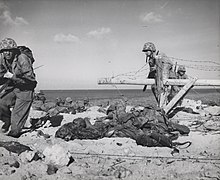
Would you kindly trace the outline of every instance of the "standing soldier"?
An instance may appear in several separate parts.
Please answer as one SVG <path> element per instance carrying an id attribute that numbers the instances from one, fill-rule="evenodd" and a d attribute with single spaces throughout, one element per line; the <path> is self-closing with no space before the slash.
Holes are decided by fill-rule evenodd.
<path id="1" fill-rule="evenodd" d="M 156 76 L 166 78 L 170 78 L 170 76 L 174 76 L 171 74 L 173 74 L 172 70 L 173 64 L 171 60 L 163 53 L 159 53 L 159 51 L 156 51 L 155 45 L 151 42 L 147 42 L 146 44 L 145 42 L 142 52 L 144 52 L 146 55 L 146 63 L 149 63 L 150 70 L 147 78 L 156 78 Z M 155 84 L 151 86 L 152 91 L 158 103 L 159 103 L 159 91 L 161 91 L 162 90 L 156 86 L 161 86 L 163 86 L 158 84 L 156 85 Z M 147 85 L 145 85 L 143 89 L 143 91 L 145 91 L 147 87 Z M 161 73 L 160 75 L 158 74 Z M 162 83 L 162 78 L 161 81 Z M 158 72 L 157 70 L 158 68 Z M 159 82 L 155 82 L 157 83 Z"/>
<path id="2" fill-rule="evenodd" d="M 146 44 L 145 42 L 142 52 L 144 52 L 146 56 L 146 63 L 149 63 L 150 70 L 148 76 L 148 78 L 155 78 L 156 70 L 156 64 L 155 60 L 156 61 L 155 57 L 156 53 L 156 49 L 154 44 L 150 42 L 147 42 Z"/>
<path id="3" fill-rule="evenodd" d="M 29 50 L 29 55 L 18 49 L 16 42 L 10 38 L 6 38 L 0 42 L 0 85 L 4 84 L 5 89 L 3 94 L 1 94 L 0 101 L 0 120 L 4 121 L 4 125 L 2 127 L 2 132 L 7 132 L 11 125 L 11 129 L 8 135 L 17 138 L 21 135 L 21 131 L 28 117 L 31 106 L 33 99 L 33 93 L 37 83 L 33 69 L 32 65 L 33 61 L 32 51 L 28 47 L 27 50 Z M 12 111 L 10 110 L 12 107 Z"/>

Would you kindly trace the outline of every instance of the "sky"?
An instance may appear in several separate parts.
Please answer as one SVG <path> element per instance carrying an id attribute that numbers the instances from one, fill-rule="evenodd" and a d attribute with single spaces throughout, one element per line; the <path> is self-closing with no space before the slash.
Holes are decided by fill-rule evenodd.
<path id="1" fill-rule="evenodd" d="M 169 57 L 179 58 L 178 64 L 183 64 L 187 66 L 187 74 L 201 79 L 220 79 L 220 73 L 219 69 L 220 59 L 220 52 L 219 48 L 220 34 L 220 0 L 4 0 L 0 0 L 0 39 L 7 37 L 13 38 L 19 45 L 25 45 L 32 49 L 35 59 L 34 68 L 44 64 L 44 66 L 35 70 L 38 83 L 37 89 L 92 89 L 109 88 L 106 86 L 97 84 L 98 79 L 104 77 L 109 77 L 133 71 L 137 71 L 145 65 L 145 56 L 142 52 L 143 45 L 147 42 L 153 42 L 158 50 L 164 53 Z M 218 66 L 217 70 L 210 69 L 210 66 Z M 194 66 L 190 66 L 192 62 Z"/>

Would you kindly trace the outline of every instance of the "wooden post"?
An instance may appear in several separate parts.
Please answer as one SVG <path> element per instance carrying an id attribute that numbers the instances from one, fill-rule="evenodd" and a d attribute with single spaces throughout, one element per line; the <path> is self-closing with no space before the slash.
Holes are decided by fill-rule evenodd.
<path id="1" fill-rule="evenodd" d="M 164 84 L 164 80 L 169 78 L 169 76 L 172 66 L 170 61 L 167 56 L 163 55 L 159 55 L 157 56 L 156 57 L 156 63 L 157 67 L 156 72 L 156 84 L 158 91 L 158 96 L 159 96 L 158 101 L 158 105 L 161 109 L 162 108 L 167 105 L 168 88 L 168 85 L 166 85 Z"/>
<path id="2" fill-rule="evenodd" d="M 156 59 L 155 64 L 156 62 L 156 70 L 155 81 L 156 89 L 155 87 L 156 91 L 156 97 L 158 104 L 159 107 L 162 107 L 165 101 L 165 95 L 164 91 L 163 76 L 164 72 L 163 71 L 163 65 L 161 60 L 157 55 Z"/>
<path id="3" fill-rule="evenodd" d="M 160 102 L 159 107 L 162 108 L 165 106 L 166 106 L 168 93 L 168 87 L 166 86 L 163 87 L 163 92 L 161 92 L 160 98 Z"/>
<path id="4" fill-rule="evenodd" d="M 153 79 L 148 79 L 148 78 L 141 80 L 135 80 L 125 79 L 121 80 L 112 78 L 101 78 L 99 79 L 98 80 L 98 84 L 101 85 L 110 85 L 114 84 L 119 85 L 141 85 L 139 86 L 147 85 L 151 85 L 155 84 L 155 80 Z M 216 86 L 220 87 L 220 80 L 216 79 L 198 79 L 194 84 L 194 86 Z M 178 86 L 181 85 L 183 86 L 189 82 L 189 79 L 164 79 L 163 82 L 163 84 L 176 85 Z"/>
<path id="5" fill-rule="evenodd" d="M 165 113 L 169 113 L 169 112 L 175 105 L 176 104 L 177 104 L 182 97 L 191 89 L 193 85 L 196 81 L 198 79 L 191 79 L 193 80 L 188 80 L 188 82 L 174 97 L 168 104 L 169 105 L 167 105 L 163 108 L 165 112 Z"/>

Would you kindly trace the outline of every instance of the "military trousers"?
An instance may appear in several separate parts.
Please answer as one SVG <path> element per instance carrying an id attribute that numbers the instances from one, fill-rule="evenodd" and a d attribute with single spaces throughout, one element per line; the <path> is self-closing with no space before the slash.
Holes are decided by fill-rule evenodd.
<path id="1" fill-rule="evenodd" d="M 6 124 L 11 125 L 11 129 L 10 133 L 14 135 L 15 136 L 19 135 L 28 117 L 29 113 L 33 100 L 33 91 L 29 90 L 21 90 L 17 88 L 13 88 L 15 89 L 7 90 L 4 94 L 0 99 L 0 120 L 1 120 L 6 123 Z"/>

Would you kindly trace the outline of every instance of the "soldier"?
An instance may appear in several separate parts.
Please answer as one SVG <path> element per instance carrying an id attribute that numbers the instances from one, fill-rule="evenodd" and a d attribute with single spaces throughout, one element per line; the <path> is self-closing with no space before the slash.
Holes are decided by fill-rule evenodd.
<path id="1" fill-rule="evenodd" d="M 65 102 L 62 98 L 58 97 L 56 99 L 56 105 L 59 106 L 63 106 Z"/>
<path id="2" fill-rule="evenodd" d="M 184 65 L 180 65 L 177 70 L 176 77 L 176 79 L 188 79 L 188 76 L 184 73 L 186 73 L 186 69 Z M 174 96 L 178 93 L 183 86 L 181 85 L 179 86 L 172 86 L 170 92 L 169 96 L 168 97 L 168 101 L 171 101 Z M 180 99 L 179 103 L 176 105 L 181 106 L 183 99 Z"/>
<path id="3" fill-rule="evenodd" d="M 151 42 L 147 42 L 146 44 L 145 42 L 142 52 L 144 52 L 146 55 L 146 63 L 149 63 L 150 70 L 147 78 L 156 78 L 157 73 L 157 69 L 158 67 L 159 71 L 158 73 L 162 72 L 163 79 L 164 78 L 169 78 L 174 75 L 172 70 L 173 64 L 171 60 L 163 53 L 159 53 L 159 51 L 156 51 L 155 45 Z M 152 91 L 157 101 L 158 103 L 159 101 L 159 95 L 158 90 L 156 85 L 155 84 L 151 86 Z M 147 85 L 145 85 L 143 89 L 143 91 L 145 91 L 147 87 Z"/>
<path id="4" fill-rule="evenodd" d="M 75 114 L 76 114 L 75 104 L 74 103 L 71 97 L 67 97 L 65 100 L 64 105 L 65 108 L 66 106 L 68 113 Z"/>
<path id="5" fill-rule="evenodd" d="M 186 74 L 186 69 L 184 65 L 180 65 L 178 68 L 177 73 L 177 79 L 188 79 L 188 76 Z"/>
<path id="6" fill-rule="evenodd" d="M 64 106 L 68 107 L 71 107 L 73 103 L 73 101 L 71 97 L 68 97 L 65 99 Z"/>
<path id="7" fill-rule="evenodd" d="M 33 99 L 33 94 L 37 83 L 33 69 L 32 64 L 34 59 L 29 57 L 18 49 L 16 42 L 10 38 L 6 38 L 1 41 L 0 46 L 0 85 L 5 84 L 5 90 L 3 94 L 1 94 L 0 103 L 0 119 L 5 122 L 2 128 L 2 132 L 7 132 L 11 125 L 11 129 L 7 136 L 18 137 L 21 135 L 21 131 L 28 117 L 31 106 Z M 12 107 L 12 111 L 10 110 Z"/>
<path id="8" fill-rule="evenodd" d="M 155 78 L 156 70 L 156 64 L 155 60 L 156 61 L 155 57 L 156 53 L 156 49 L 154 44 L 150 42 L 146 42 L 148 43 L 145 43 L 142 51 L 143 52 L 146 54 L 146 63 L 149 63 L 150 71 L 148 75 L 148 78 Z"/>

